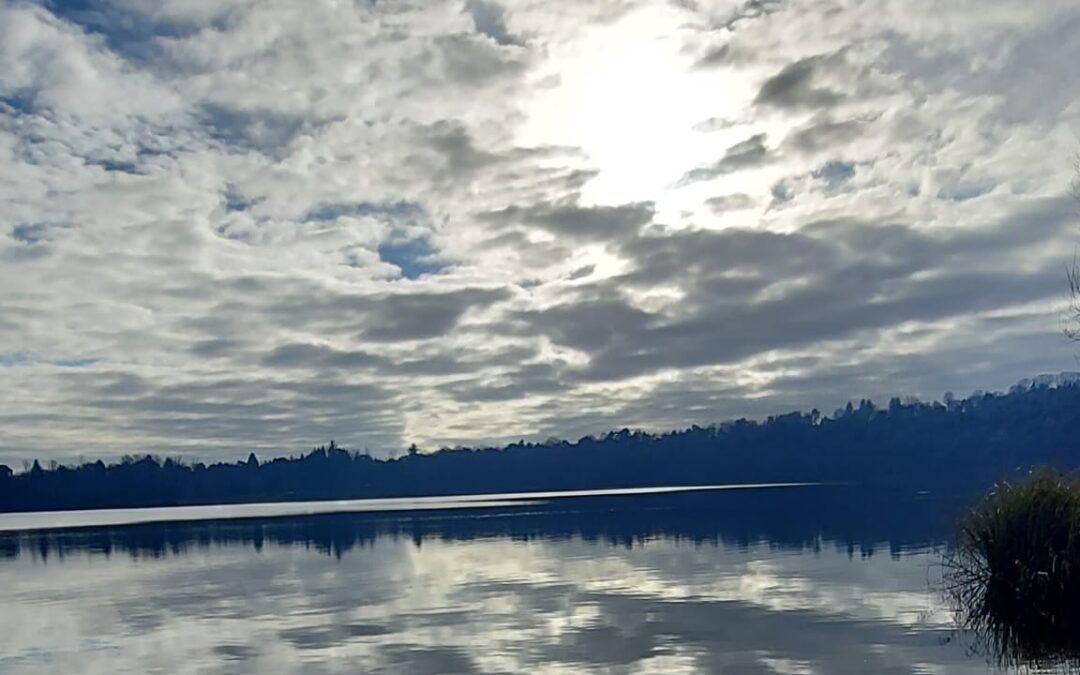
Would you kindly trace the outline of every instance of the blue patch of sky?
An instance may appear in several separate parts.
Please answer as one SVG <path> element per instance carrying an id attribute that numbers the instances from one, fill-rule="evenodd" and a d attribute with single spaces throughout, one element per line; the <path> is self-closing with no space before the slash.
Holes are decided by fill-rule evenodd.
<path id="1" fill-rule="evenodd" d="M 20 242 L 32 244 L 48 239 L 46 235 L 49 226 L 39 223 L 24 223 L 13 226 L 11 234 L 13 238 Z"/>
<path id="2" fill-rule="evenodd" d="M 387 263 L 397 266 L 401 271 L 403 277 L 407 279 L 415 279 L 427 274 L 438 273 L 446 266 L 431 259 L 435 252 L 426 238 L 417 238 L 403 241 L 388 241 L 379 245 L 377 250 L 381 260 Z"/>
<path id="3" fill-rule="evenodd" d="M 84 358 L 62 359 L 47 361 L 41 361 L 29 352 L 14 352 L 12 353 L 0 353 L 0 367 L 10 367 L 44 362 L 53 365 L 62 367 L 75 368 L 92 366 L 100 361 L 100 359 L 94 358 Z"/>
<path id="4" fill-rule="evenodd" d="M 137 151 L 137 156 L 141 158 L 147 157 L 167 156 L 171 154 L 167 150 L 146 146 L 140 146 Z"/>
<path id="5" fill-rule="evenodd" d="M 0 113 L 5 113 L 11 115 L 16 115 L 21 114 L 28 115 L 33 113 L 35 108 L 34 101 L 34 96 L 29 92 L 25 90 L 18 90 L 11 94 L 0 96 Z"/>
<path id="6" fill-rule="evenodd" d="M 139 173 L 138 169 L 135 163 L 126 161 L 119 161 L 104 159 L 106 160 L 89 160 L 87 164 L 99 166 L 110 172 L 119 172 L 133 174 Z"/>
<path id="7" fill-rule="evenodd" d="M 245 110 L 217 104 L 201 104 L 198 109 L 202 129 L 213 139 L 226 144 L 271 154 L 278 152 L 289 144 L 302 130 L 305 122 L 302 116 L 289 115 L 267 110 Z"/>
<path id="8" fill-rule="evenodd" d="M 161 21 L 147 14 L 110 0 L 45 0 L 43 5 L 57 17 L 79 26 L 85 32 L 100 36 L 111 51 L 133 61 L 143 61 L 155 59 L 165 55 L 156 39 L 162 37 L 183 38 L 197 33 L 201 28 L 193 24 Z"/>
<path id="9" fill-rule="evenodd" d="M 373 216 L 394 219 L 416 218 L 424 215 L 423 209 L 415 202 L 400 201 L 383 203 L 371 202 L 350 202 L 328 203 L 321 204 L 308 212 L 304 217 L 304 221 L 331 221 L 343 216 Z"/>
<path id="10" fill-rule="evenodd" d="M 393 234 L 376 248 L 381 261 L 399 267 L 403 279 L 414 279 L 443 270 L 447 266 L 433 259 L 437 252 L 432 246 L 427 234 L 407 234 L 401 224 L 422 224 L 426 219 L 426 213 L 418 203 L 403 200 L 395 202 L 370 202 L 366 201 L 323 203 L 308 211 L 303 218 L 308 222 L 328 222 L 343 217 L 373 217 L 394 223 Z"/>
<path id="11" fill-rule="evenodd" d="M 813 171 L 812 175 L 815 179 L 824 180 L 829 188 L 834 188 L 848 181 L 854 176 L 856 171 L 854 163 L 845 161 L 835 160 L 831 160 L 818 169 Z"/>
<path id="12" fill-rule="evenodd" d="M 770 207 L 778 205 L 790 201 L 794 198 L 794 194 L 790 187 L 785 181 L 781 180 L 774 184 L 771 189 L 773 200 L 770 205 Z"/>
<path id="13" fill-rule="evenodd" d="M 75 359 L 66 359 L 53 361 L 52 364 L 57 366 L 73 368 L 83 367 L 87 367 L 98 363 L 99 359 L 95 358 L 77 358 Z"/>
<path id="14" fill-rule="evenodd" d="M 31 360 L 29 354 L 24 352 L 19 352 L 15 353 L 0 353 L 0 367 L 10 367 L 28 362 Z"/>
<path id="15" fill-rule="evenodd" d="M 226 211 L 230 212 L 245 211 L 253 206 L 254 201 L 246 197 L 230 185 L 224 193 Z"/>

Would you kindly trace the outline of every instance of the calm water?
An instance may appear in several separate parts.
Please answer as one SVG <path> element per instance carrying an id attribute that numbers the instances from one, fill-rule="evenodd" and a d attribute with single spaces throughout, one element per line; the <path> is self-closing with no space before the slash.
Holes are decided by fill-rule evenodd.
<path id="1" fill-rule="evenodd" d="M 497 505 L 485 509 L 339 514 L 0 534 L 0 673 L 215 673 L 660 673 L 987 673 L 985 662 L 968 654 L 932 588 L 951 509 L 928 496 L 872 494 L 823 486 L 765 490 L 584 497 Z"/>

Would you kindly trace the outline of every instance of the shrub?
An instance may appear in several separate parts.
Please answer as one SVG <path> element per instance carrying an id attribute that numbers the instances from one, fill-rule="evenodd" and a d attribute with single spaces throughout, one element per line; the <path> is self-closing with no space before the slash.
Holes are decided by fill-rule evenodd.
<path id="1" fill-rule="evenodd" d="M 998 483 L 961 521 L 955 548 L 947 558 L 945 568 L 946 591 L 956 609 L 960 626 L 974 633 L 978 644 L 992 653 L 1002 664 L 1046 666 L 1080 661 L 1080 479 L 1047 469 L 1038 469 L 1019 484 Z"/>

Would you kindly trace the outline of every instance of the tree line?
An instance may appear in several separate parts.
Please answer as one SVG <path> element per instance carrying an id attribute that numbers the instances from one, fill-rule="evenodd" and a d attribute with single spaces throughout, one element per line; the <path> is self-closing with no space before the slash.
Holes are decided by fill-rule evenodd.
<path id="1" fill-rule="evenodd" d="M 300 456 L 261 461 L 253 454 L 242 462 L 190 463 L 150 456 L 130 457 L 112 465 L 99 461 L 73 466 L 55 464 L 45 469 L 36 460 L 27 471 L 16 473 L 0 465 L 0 508 L 3 512 L 466 494 L 675 485 L 761 482 L 843 482 L 900 485 L 918 489 L 978 492 L 999 479 L 1024 473 L 1029 467 L 1044 464 L 1069 468 L 1080 465 L 1080 379 L 1070 375 L 1024 382 L 1005 393 L 977 393 L 961 400 L 948 395 L 939 403 L 895 398 L 882 408 L 867 399 L 826 416 L 816 410 L 774 416 L 762 421 L 742 419 L 659 434 L 624 429 L 575 441 L 518 442 L 500 448 L 446 449 L 429 453 L 413 451 L 394 459 L 378 459 L 329 443 Z"/>

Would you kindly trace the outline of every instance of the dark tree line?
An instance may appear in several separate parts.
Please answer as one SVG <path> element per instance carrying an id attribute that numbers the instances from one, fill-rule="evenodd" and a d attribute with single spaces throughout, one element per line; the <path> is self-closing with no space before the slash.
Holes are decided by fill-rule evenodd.
<path id="1" fill-rule="evenodd" d="M 718 483 L 829 481 L 901 485 L 917 489 L 978 492 L 997 480 L 1043 463 L 1071 469 L 1080 465 L 1080 381 L 1067 377 L 1023 383 L 1004 394 L 989 393 L 931 403 L 894 399 L 884 408 L 865 400 L 829 416 L 795 412 L 758 422 L 744 419 L 657 435 L 625 430 L 573 442 L 515 443 L 502 448 L 447 450 L 431 453 L 410 452 L 400 458 L 379 460 L 332 445 L 316 448 L 304 456 L 261 462 L 253 455 L 239 463 L 190 464 L 147 456 L 109 465 L 100 461 L 73 467 L 61 465 L 45 469 L 36 461 L 29 471 L 16 474 L 0 468 L 0 512 L 459 494 Z"/>

